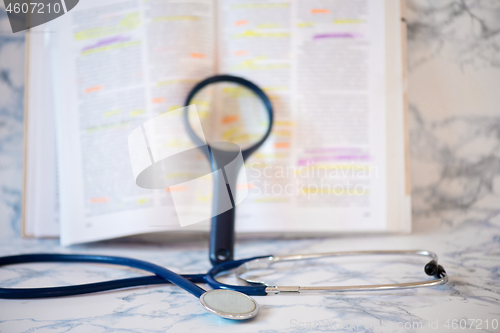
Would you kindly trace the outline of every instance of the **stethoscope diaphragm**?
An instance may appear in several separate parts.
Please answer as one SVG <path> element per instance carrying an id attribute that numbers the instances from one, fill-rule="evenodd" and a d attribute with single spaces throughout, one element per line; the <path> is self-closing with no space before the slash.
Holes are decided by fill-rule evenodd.
<path id="1" fill-rule="evenodd" d="M 230 290 L 218 289 L 214 289 L 206 292 L 200 296 L 200 302 L 207 311 L 211 313 L 227 319 L 240 320 L 250 319 L 258 313 L 259 307 L 258 303 L 251 297 L 239 292 Z"/>

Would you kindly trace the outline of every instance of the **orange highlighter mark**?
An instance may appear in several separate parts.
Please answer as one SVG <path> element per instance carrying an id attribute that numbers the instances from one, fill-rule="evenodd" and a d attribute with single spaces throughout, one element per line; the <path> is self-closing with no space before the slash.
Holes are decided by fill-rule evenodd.
<path id="1" fill-rule="evenodd" d="M 235 23 L 236 26 L 240 26 L 248 24 L 248 21 L 246 20 L 240 20 Z"/>
<path id="2" fill-rule="evenodd" d="M 316 9 L 311 9 L 311 13 L 314 14 L 325 14 L 330 13 L 330 10 L 328 9 L 322 8 L 318 8 Z"/>
<path id="3" fill-rule="evenodd" d="M 176 192 L 187 191 L 187 186 L 170 186 L 165 189 L 167 193 L 168 192 Z"/>
<path id="4" fill-rule="evenodd" d="M 289 148 L 289 146 L 290 146 L 288 142 L 277 142 L 279 143 L 275 143 L 274 147 L 277 148 Z"/>
<path id="5" fill-rule="evenodd" d="M 236 56 L 242 56 L 247 54 L 248 52 L 245 50 L 241 50 L 239 51 L 235 51 L 234 54 Z"/>
<path id="6" fill-rule="evenodd" d="M 152 101 L 153 104 L 156 104 L 164 102 L 166 100 L 162 97 L 158 97 L 160 98 L 153 98 Z"/>
<path id="7" fill-rule="evenodd" d="M 90 200 L 90 203 L 100 203 L 109 202 L 109 198 L 107 197 L 99 197 L 95 198 L 91 198 Z"/>
<path id="8" fill-rule="evenodd" d="M 203 59 L 205 58 L 205 54 L 201 53 L 192 53 L 191 52 L 190 57 L 194 58 Z"/>
<path id="9" fill-rule="evenodd" d="M 90 87 L 86 89 L 85 88 L 85 93 L 89 93 L 99 91 L 103 89 L 103 86 L 101 85 L 98 86 Z"/>
<path id="10" fill-rule="evenodd" d="M 222 122 L 224 124 L 228 124 L 236 121 L 240 118 L 239 117 L 238 115 L 230 115 L 232 116 L 227 116 L 223 117 Z"/>

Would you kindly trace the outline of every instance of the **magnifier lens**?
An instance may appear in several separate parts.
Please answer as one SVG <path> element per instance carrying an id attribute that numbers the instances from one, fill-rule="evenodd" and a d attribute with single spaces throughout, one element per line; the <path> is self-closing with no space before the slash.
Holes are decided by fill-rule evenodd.
<path id="1" fill-rule="evenodd" d="M 269 125 L 269 118 L 264 104 L 260 98 L 251 90 L 239 84 L 231 82 L 217 82 L 208 85 L 199 90 L 192 98 L 190 104 L 195 104 L 202 125 L 203 133 L 195 132 L 200 138 L 204 137 L 213 146 L 218 145 L 222 145 L 219 149 L 224 150 L 231 149 L 231 145 L 223 146 L 223 142 L 228 142 L 236 144 L 243 150 L 247 149 L 259 141 L 264 136 Z M 190 124 L 193 119 L 189 118 Z"/>

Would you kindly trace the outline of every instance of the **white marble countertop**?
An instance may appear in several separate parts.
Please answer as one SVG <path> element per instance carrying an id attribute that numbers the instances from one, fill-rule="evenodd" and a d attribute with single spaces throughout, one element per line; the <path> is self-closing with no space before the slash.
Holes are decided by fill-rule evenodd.
<path id="1" fill-rule="evenodd" d="M 445 331 L 448 322 L 452 332 L 453 319 L 486 332 L 500 331 L 491 327 L 495 320 L 500 321 L 500 285 L 499 281 L 500 233 L 500 218 L 438 231 L 401 236 L 360 237 L 345 237 L 334 239 L 284 240 L 242 240 L 238 242 L 237 253 L 239 258 L 258 255 L 377 249 L 428 249 L 437 252 L 450 277 L 449 283 L 442 286 L 409 290 L 318 295 L 276 295 L 255 297 L 261 308 L 257 317 L 249 321 L 238 323 L 211 315 L 200 306 L 196 298 L 176 287 L 169 285 L 142 287 L 83 296 L 33 300 L 0 300 L 0 332 L 172 332 L 237 330 L 254 332 L 309 331 L 313 326 L 317 330 L 355 332 L 410 332 Z M 204 239 L 164 244 L 131 241 L 109 242 L 61 249 L 56 241 L 11 239 L 1 241 L 0 250 L 1 255 L 41 252 L 86 253 L 126 256 L 152 261 L 178 272 L 191 273 L 205 272 L 209 267 L 206 251 L 207 243 Z M 0 270 L 0 285 L 4 287 L 30 287 L 93 282 L 144 274 L 135 270 L 88 265 L 55 264 L 44 264 L 9 266 Z M 370 283 L 427 278 L 420 265 L 411 271 L 401 261 L 391 264 L 386 262 L 382 272 L 363 266 L 340 271 L 334 265 L 322 267 L 323 279 L 333 284 L 342 279 L 356 278 L 358 282 Z M 486 328 L 487 319 L 490 327 Z"/>
<path id="2" fill-rule="evenodd" d="M 145 287 L 58 299 L 20 300 L 0 300 L 0 332 L 171 332 L 204 331 L 294 332 L 319 331 L 357 332 L 437 332 L 462 330 L 464 322 L 475 331 L 500 332 L 495 323 L 500 324 L 500 93 L 500 1 L 450 0 L 433 1 L 407 0 L 411 168 L 414 232 L 410 235 L 382 236 L 339 236 L 334 238 L 293 240 L 275 239 L 238 241 L 236 252 L 238 258 L 260 255 L 379 249 L 426 249 L 437 253 L 450 278 L 449 284 L 437 287 L 396 291 L 314 295 L 283 295 L 255 297 L 262 309 L 254 320 L 238 323 L 216 317 L 204 311 L 197 299 L 176 287 L 168 285 Z M 22 34 L 12 35 L 4 11 L 0 7 L 0 256 L 36 252 L 86 253 L 127 256 L 150 261 L 182 273 L 202 273 L 210 267 L 207 257 L 207 241 L 201 238 L 166 241 L 162 243 L 146 242 L 135 239 L 113 241 L 61 249 L 56 240 L 26 240 L 19 237 L 19 225 L 22 172 L 22 115 L 24 38 Z M 54 263 L 50 264 L 20 265 L 0 268 L 0 287 L 34 287 L 90 282 L 141 275 L 139 271 L 120 268 Z M 389 262 L 364 262 L 354 260 L 352 265 L 328 265 L 313 269 L 312 273 L 333 284 L 348 280 L 360 283 L 373 283 L 427 278 L 419 265 L 412 266 L 400 259 Z"/>

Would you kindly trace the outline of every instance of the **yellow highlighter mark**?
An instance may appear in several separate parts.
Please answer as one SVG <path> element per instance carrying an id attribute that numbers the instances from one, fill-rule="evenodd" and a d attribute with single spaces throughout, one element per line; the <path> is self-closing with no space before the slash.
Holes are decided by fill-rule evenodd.
<path id="1" fill-rule="evenodd" d="M 329 170 L 333 171 L 344 170 L 351 171 L 349 170 L 356 171 L 370 171 L 375 168 L 372 166 L 363 165 L 345 164 L 333 164 L 329 165 L 325 164 L 312 164 L 314 165 L 302 166 L 301 169 L 305 170 L 309 169 L 310 170 Z M 295 174 L 300 174 L 301 170 L 297 170 L 296 169 Z"/>
<path id="2" fill-rule="evenodd" d="M 313 27 L 314 25 L 314 23 L 310 22 L 300 22 L 302 23 L 297 23 L 297 26 L 300 28 Z"/>
<path id="3" fill-rule="evenodd" d="M 299 194 L 306 195 L 334 195 L 339 196 L 343 195 L 354 196 L 358 196 L 369 195 L 369 191 L 365 188 L 356 190 L 343 188 L 342 186 L 338 186 L 337 188 L 333 187 L 334 188 L 320 188 L 316 187 L 302 188 Z"/>
<path id="4" fill-rule="evenodd" d="M 186 145 L 186 143 L 181 140 L 177 139 L 171 139 L 170 141 L 164 142 L 162 146 L 165 148 L 178 147 L 185 147 Z"/>
<path id="5" fill-rule="evenodd" d="M 112 111 L 105 112 L 104 115 L 105 117 L 109 117 L 121 114 L 121 110 L 110 110 Z"/>
<path id="6" fill-rule="evenodd" d="M 130 116 L 138 116 L 144 114 L 145 114 L 145 110 L 141 109 L 137 109 L 139 110 L 134 110 L 130 112 Z"/>
<path id="7" fill-rule="evenodd" d="M 181 172 L 174 172 L 176 173 L 171 173 L 165 174 L 165 179 L 168 180 L 178 178 L 194 178 L 199 177 L 199 175 L 195 173 Z"/>
<path id="8" fill-rule="evenodd" d="M 259 29 L 271 29 L 279 28 L 283 27 L 279 24 L 270 23 L 266 23 L 264 24 L 260 24 L 256 27 Z"/>
<path id="9" fill-rule="evenodd" d="M 254 96 L 252 92 L 248 89 L 241 87 L 238 86 L 234 87 L 224 87 L 222 91 L 232 97 L 237 98 L 245 97 Z M 257 61 L 255 60 L 249 60 L 252 61 Z"/>
<path id="10" fill-rule="evenodd" d="M 273 124 L 276 126 L 294 126 L 294 122 L 292 121 L 277 121 Z"/>
<path id="11" fill-rule="evenodd" d="M 208 111 L 198 110 L 198 117 L 201 119 L 205 119 L 209 118 L 210 114 L 210 112 Z"/>
<path id="12" fill-rule="evenodd" d="M 261 88 L 266 92 L 277 91 L 282 91 L 289 90 L 289 87 L 287 86 L 265 86 Z"/>
<path id="13" fill-rule="evenodd" d="M 278 3 L 269 2 L 265 3 L 247 3 L 243 4 L 233 5 L 229 8 L 234 9 L 252 9 L 273 8 L 287 8 L 291 5 L 288 3 Z"/>
<path id="14" fill-rule="evenodd" d="M 241 142 L 245 142 L 252 141 L 256 139 L 260 138 L 260 135 L 248 133 L 240 133 L 241 129 L 236 127 L 234 128 L 228 129 L 227 131 L 223 132 L 221 136 L 222 140 L 223 140 L 236 143 Z"/>
<path id="15" fill-rule="evenodd" d="M 288 69 L 292 66 L 291 65 L 287 63 L 259 63 L 258 63 L 255 59 L 241 62 L 241 64 L 233 66 L 230 67 L 231 70 L 273 70 Z"/>
<path id="16" fill-rule="evenodd" d="M 129 42 L 124 42 L 96 48 L 93 48 L 89 50 L 84 51 L 81 53 L 83 57 L 84 56 L 96 53 L 108 51 L 127 47 L 140 45 L 142 43 L 139 41 L 127 41 Z"/>
<path id="17" fill-rule="evenodd" d="M 236 134 L 238 133 L 239 129 L 237 128 L 231 128 L 222 133 L 221 137 L 225 140 L 228 140 Z"/>
<path id="18" fill-rule="evenodd" d="M 192 99 L 191 102 L 191 104 L 194 104 L 198 106 L 207 107 L 209 106 L 209 102 L 205 100 L 199 99 Z"/>
<path id="19" fill-rule="evenodd" d="M 213 201 L 212 200 L 212 195 L 203 195 L 198 193 L 197 196 L 198 201 L 202 203 L 207 202 Z"/>
<path id="20" fill-rule="evenodd" d="M 260 32 L 253 30 L 248 30 L 244 32 L 239 34 L 233 35 L 233 38 L 282 38 L 286 38 L 290 37 L 291 34 L 288 32 Z"/>
<path id="21" fill-rule="evenodd" d="M 257 158 L 261 159 L 272 158 L 288 158 L 289 156 L 288 154 L 280 153 L 256 153 L 254 156 Z"/>
<path id="22" fill-rule="evenodd" d="M 287 137 L 291 136 L 291 132 L 286 130 L 276 130 L 272 132 L 275 136 L 286 137 Z"/>
<path id="23" fill-rule="evenodd" d="M 186 15 L 184 16 L 162 16 L 153 18 L 153 22 L 168 21 L 199 21 L 201 17 L 197 16 L 190 16 Z"/>
<path id="24" fill-rule="evenodd" d="M 169 109 L 169 111 L 172 111 L 178 109 L 183 107 L 180 105 L 172 105 Z"/>
<path id="25" fill-rule="evenodd" d="M 334 22 L 332 23 L 337 24 L 358 24 L 365 23 L 365 21 L 360 19 L 336 19 L 332 21 Z"/>
<path id="26" fill-rule="evenodd" d="M 107 36 L 121 33 L 132 30 L 138 28 L 141 24 L 141 18 L 139 12 L 134 12 L 125 15 L 122 20 L 121 20 L 115 25 L 89 29 L 76 32 L 74 35 L 74 40 L 82 40 Z"/>
<path id="27" fill-rule="evenodd" d="M 198 82 L 197 80 L 193 79 L 177 79 L 173 80 L 158 81 L 155 86 L 163 86 L 177 84 L 181 83 L 182 84 L 190 84 Z"/>
<path id="28" fill-rule="evenodd" d="M 260 135 L 252 134 L 241 134 L 234 136 L 227 141 L 231 141 L 236 143 L 241 142 L 247 142 L 252 141 L 250 142 L 255 142 L 255 140 L 260 138 L 261 137 Z"/>
<path id="29" fill-rule="evenodd" d="M 261 199 L 257 199 L 253 202 L 259 203 L 272 202 L 287 202 L 290 200 L 287 198 L 259 198 Z"/>
<path id="30" fill-rule="evenodd" d="M 128 126 L 128 122 L 118 122 L 120 123 L 109 124 L 100 126 L 92 127 L 87 128 L 86 131 L 87 134 L 93 133 L 95 132 L 108 130 L 117 129 Z"/>

